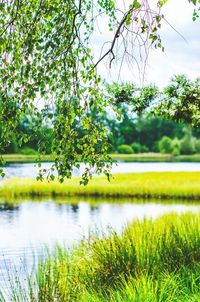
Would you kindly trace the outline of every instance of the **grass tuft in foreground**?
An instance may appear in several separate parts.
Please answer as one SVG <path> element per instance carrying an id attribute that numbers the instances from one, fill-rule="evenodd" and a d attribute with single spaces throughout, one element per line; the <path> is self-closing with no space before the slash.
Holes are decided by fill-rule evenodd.
<path id="1" fill-rule="evenodd" d="M 59 196 L 79 196 L 112 197 L 118 198 L 129 197 L 143 198 L 182 199 L 200 200 L 200 172 L 153 172 L 149 173 L 138 173 L 116 174 L 109 183 L 105 177 L 94 177 L 87 186 L 79 185 L 80 178 L 76 177 L 66 181 L 62 184 L 57 181 L 48 183 L 47 181 L 40 182 L 33 179 L 10 179 L 1 183 L 0 188 L 0 197 L 18 197 L 29 196 L 33 197 L 42 196 L 50 196 L 54 197 Z"/>
<path id="2" fill-rule="evenodd" d="M 29 281 L 29 288 L 24 290 L 20 284 L 20 290 L 17 290 L 17 286 L 10 291 L 9 301 L 32 302 L 45 302 L 56 301 L 63 302 L 70 301 L 93 302 L 125 302 L 198 302 L 200 298 L 200 233 L 199 214 L 188 214 L 180 215 L 173 214 L 166 215 L 154 221 L 150 220 L 145 220 L 142 222 L 137 221 L 127 227 L 120 236 L 112 231 L 109 237 L 104 236 L 100 239 L 96 236 L 91 236 L 87 242 L 82 242 L 78 247 L 74 247 L 69 251 L 58 248 L 54 254 L 47 257 L 46 261 L 39 265 L 37 275 L 31 277 Z M 12 298 L 15 293 L 15 299 Z"/>

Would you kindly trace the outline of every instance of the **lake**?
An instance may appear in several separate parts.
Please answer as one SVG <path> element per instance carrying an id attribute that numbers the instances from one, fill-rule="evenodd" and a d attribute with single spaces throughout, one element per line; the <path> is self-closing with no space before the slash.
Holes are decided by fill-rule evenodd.
<path id="1" fill-rule="evenodd" d="M 186 162 L 188 163 L 180 162 L 176 163 L 172 162 L 173 163 L 162 162 L 164 163 L 158 162 L 153 163 L 127 162 L 120 162 L 113 165 L 112 173 L 132 173 L 137 172 L 135 173 L 144 172 L 160 172 L 164 171 L 168 172 L 171 171 L 175 172 L 182 171 L 200 171 L 200 163 L 192 163 Z M 3 168 L 6 174 L 6 178 L 17 177 L 36 177 L 39 169 L 34 163 L 30 163 L 10 164 Z M 80 169 L 74 169 L 73 174 L 76 175 L 81 175 L 85 166 L 81 163 Z M 43 163 L 41 168 L 48 169 L 51 167 L 52 163 Z"/>
<path id="2" fill-rule="evenodd" d="M 191 202 L 181 201 L 174 203 L 171 201 L 164 202 L 156 201 L 142 201 L 126 199 L 118 201 L 106 200 L 94 200 L 81 199 L 74 203 L 73 198 L 64 200 L 18 200 L 14 205 L 9 203 L 9 200 L 1 200 L 0 205 L 0 286 L 2 289 L 8 287 L 8 271 L 12 273 L 17 271 L 17 275 L 24 275 L 26 271 L 30 272 L 34 262 L 34 255 L 43 257 L 44 253 L 44 246 L 48 246 L 49 250 L 57 244 L 63 244 L 68 247 L 77 243 L 81 239 L 87 238 L 92 231 L 97 231 L 107 233 L 110 227 L 114 229 L 118 232 L 121 232 L 124 226 L 135 219 L 151 218 L 155 218 L 166 213 L 174 212 L 179 213 L 190 211 L 195 212 L 200 212 L 200 205 Z M 118 165 L 113 167 L 113 173 L 148 172 L 152 171 L 156 172 L 163 171 L 200 171 L 200 163 L 118 163 Z M 12 164 L 5 167 L 6 177 L 36 177 L 38 168 L 33 164 Z M 74 170 L 74 175 L 79 175 L 83 168 L 83 164 L 80 170 Z M 44 163 L 43 168 L 49 168 L 52 164 Z"/>
<path id="3" fill-rule="evenodd" d="M 92 230 L 107 233 L 110 227 L 114 229 L 118 232 L 121 232 L 124 226 L 135 219 L 143 219 L 144 217 L 155 218 L 166 213 L 173 212 L 180 213 L 189 211 L 196 212 L 200 211 L 200 205 L 182 202 L 174 203 L 160 203 L 155 201 L 147 202 L 130 202 L 130 200 L 125 200 L 121 203 L 112 202 L 112 200 L 95 202 L 95 200 L 91 203 L 80 199 L 79 203 L 73 204 L 73 200 L 66 200 L 56 201 L 50 200 L 32 201 L 30 200 L 22 201 L 14 205 L 2 202 L 0 206 L 0 283 L 1 287 L 8 287 L 8 280 L 7 271 L 11 274 L 16 271 L 19 276 L 31 271 L 34 261 L 34 255 L 42 257 L 44 254 L 44 245 L 51 249 L 58 243 L 69 247 L 73 244 L 75 244 L 81 239 L 87 238 Z"/>

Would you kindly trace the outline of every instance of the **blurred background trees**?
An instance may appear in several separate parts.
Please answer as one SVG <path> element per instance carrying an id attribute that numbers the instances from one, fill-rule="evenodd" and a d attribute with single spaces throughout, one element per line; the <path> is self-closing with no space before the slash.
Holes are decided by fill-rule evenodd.
<path id="1" fill-rule="evenodd" d="M 189 90 L 193 92 L 193 83 L 190 90 L 188 82 L 184 76 L 178 76 L 173 79 L 171 83 L 161 91 L 156 86 L 151 85 L 140 88 L 133 84 L 120 84 L 114 83 L 109 85 L 105 84 L 104 95 L 106 106 L 105 110 L 98 116 L 94 110 L 89 113 L 95 121 L 103 123 L 108 132 L 108 139 L 110 147 L 110 153 L 122 153 L 126 154 L 137 153 L 157 152 L 169 154 L 176 156 L 180 154 L 192 154 L 200 152 L 200 132 L 199 127 L 192 127 L 178 119 L 178 120 L 167 117 L 161 117 L 160 114 L 154 114 L 152 108 L 160 106 L 163 100 L 165 107 L 167 102 L 170 104 L 177 103 L 177 98 L 184 97 L 185 90 L 182 86 L 187 86 L 187 91 Z M 24 117 L 17 129 L 30 137 L 26 142 L 20 143 L 14 133 L 10 137 L 10 143 L 6 149 L 6 153 L 10 153 L 35 154 L 41 150 L 41 146 L 44 145 L 47 154 L 51 154 L 52 150 L 54 135 L 54 131 L 50 124 L 43 122 L 42 127 L 34 127 L 32 120 L 27 117 Z M 77 125 L 78 135 L 83 136 L 82 128 Z M 174 80 L 179 82 L 180 86 L 174 85 Z M 37 119 L 33 122 L 37 125 Z M 197 93 L 196 98 L 200 98 Z M 195 88 L 197 82 L 195 80 Z"/>

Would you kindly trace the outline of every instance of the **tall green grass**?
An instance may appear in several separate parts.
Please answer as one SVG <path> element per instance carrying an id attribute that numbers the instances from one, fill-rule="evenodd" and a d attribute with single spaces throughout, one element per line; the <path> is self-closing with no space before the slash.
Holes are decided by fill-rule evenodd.
<path id="1" fill-rule="evenodd" d="M 48 183 L 47 181 L 40 182 L 33 179 L 10 179 L 1 183 L 0 186 L 0 197 L 41 196 L 82 196 L 117 197 L 121 198 L 126 197 L 149 198 L 161 198 L 166 199 L 170 198 L 177 199 L 187 199 L 200 200 L 200 172 L 153 172 L 149 173 L 142 173 L 118 174 L 113 177 L 109 183 L 105 177 L 94 177 L 87 186 L 79 185 L 80 178 L 76 177 L 66 181 L 62 184 L 57 181 Z"/>
<path id="2" fill-rule="evenodd" d="M 101 239 L 96 235 L 91 235 L 88 241 L 84 241 L 69 251 L 60 247 L 57 248 L 53 255 L 49 255 L 45 261 L 39 264 L 37 273 L 29 279 L 28 289 L 20 285 L 20 291 L 17 286 L 10 291 L 9 301 L 26 302 L 51 302 L 55 301 L 64 302 L 68 301 L 95 302 L 105 301 L 120 302 L 198 302 L 200 297 L 200 231 L 199 214 L 186 214 L 182 215 L 170 214 L 154 220 L 137 221 L 126 227 L 120 236 L 112 230 L 109 237 L 104 235 Z"/>

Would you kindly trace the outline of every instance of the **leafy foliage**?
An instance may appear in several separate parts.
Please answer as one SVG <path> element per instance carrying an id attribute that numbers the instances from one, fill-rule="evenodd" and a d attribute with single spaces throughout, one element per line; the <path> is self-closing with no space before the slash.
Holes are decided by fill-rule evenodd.
<path id="1" fill-rule="evenodd" d="M 184 122 L 192 125 L 196 127 L 200 127 L 200 79 L 198 78 L 194 81 L 192 81 L 183 75 L 178 75 L 173 78 L 168 86 L 164 90 L 161 97 L 159 104 L 154 107 L 152 111 L 156 114 L 178 121 Z"/>
<path id="2" fill-rule="evenodd" d="M 159 145 L 159 149 L 161 153 L 171 153 L 172 151 L 172 142 L 170 138 L 166 136 L 165 136 L 160 140 Z"/>
<path id="3" fill-rule="evenodd" d="M 24 149 L 23 147 L 20 151 L 21 154 L 26 155 L 37 155 L 37 153 L 34 149 L 26 147 Z"/>
<path id="4" fill-rule="evenodd" d="M 3 2 L 0 7 L 1 43 L 0 51 L 1 55 L 0 80 L 1 78 L 0 105 L 1 143 L 0 148 L 2 153 L 9 142 L 11 137 L 14 133 L 19 144 L 29 140 L 31 136 L 19 130 L 20 121 L 28 115 L 33 127 L 33 132 L 41 128 L 44 122 L 53 124 L 54 138 L 53 151 L 55 155 L 55 163 L 52 169 L 46 176 L 53 179 L 52 170 L 57 169 L 60 181 L 63 181 L 64 177 L 70 177 L 74 165 L 78 167 L 77 160 L 89 163 L 83 176 L 83 182 L 86 183 L 91 175 L 91 169 L 96 165 L 97 173 L 104 172 L 109 173 L 110 165 L 103 163 L 110 160 L 107 154 L 106 131 L 100 122 L 94 124 L 90 113 L 94 108 L 98 114 L 103 110 L 103 100 L 98 87 L 99 79 L 94 70 L 94 65 L 88 44 L 89 36 L 93 26 L 90 16 L 93 4 L 89 1 L 66 1 L 60 0 L 52 1 L 42 0 L 44 1 L 34 0 L 27 2 L 17 0 L 12 2 Z M 98 0 L 98 9 L 105 9 L 111 20 L 114 12 L 114 4 L 111 0 L 107 3 Z M 40 153 L 46 152 L 46 147 L 41 140 L 38 148 Z M 82 130 L 82 137 L 78 137 L 77 120 Z M 38 178 L 42 179 L 46 172 L 41 170 Z M 79 37 L 82 30 L 83 36 Z"/>
<path id="5" fill-rule="evenodd" d="M 194 4 L 196 8 L 195 9 L 193 15 L 193 21 L 194 21 L 199 18 L 200 5 L 200 1 L 198 0 L 188 0 L 190 3 Z"/>
<path id="6" fill-rule="evenodd" d="M 123 11 L 118 9 L 115 0 L 67 0 L 34 0 L 28 1 L 15 0 L 11 1 L 1 1 L 0 6 L 0 79 L 1 83 L 0 92 L 0 153 L 3 153 L 10 143 L 12 137 L 15 136 L 19 146 L 31 140 L 45 124 L 52 124 L 54 142 L 52 148 L 56 160 L 51 171 L 41 170 L 37 179 L 43 179 L 44 175 L 49 179 L 54 179 L 53 170 L 57 170 L 60 181 L 71 177 L 73 166 L 79 167 L 78 161 L 86 163 L 86 168 L 82 178 L 85 185 L 91 176 L 91 171 L 95 167 L 97 173 L 103 173 L 109 176 L 111 165 L 111 160 L 108 154 L 107 131 L 99 118 L 104 110 L 106 104 L 100 88 L 101 80 L 97 73 L 96 68 L 103 59 L 110 56 L 110 65 L 116 57 L 119 43 L 124 41 L 124 36 L 136 46 L 144 45 L 144 54 L 152 44 L 157 48 L 162 48 L 159 32 L 163 17 L 161 9 L 165 1 L 159 1 L 156 10 L 152 9 L 149 1 L 135 1 Z M 108 28 L 113 34 L 113 38 L 110 42 L 110 46 L 97 62 L 94 62 L 94 55 L 91 50 L 90 43 L 91 36 L 98 26 L 98 17 L 103 15 L 107 18 Z M 138 112 L 142 112 L 152 99 L 152 92 L 144 89 L 140 99 L 134 98 L 135 107 Z M 22 132 L 19 123 L 28 116 L 32 126 L 31 134 Z M 42 138 L 38 145 L 39 154 L 46 153 L 46 144 Z M 128 54 L 126 43 L 120 43 L 124 46 L 123 53 Z M 198 116 L 192 116 L 192 122 L 197 120 Z M 95 119 L 92 112 L 96 113 Z M 196 5 L 196 1 L 191 1 Z"/>
<path id="7" fill-rule="evenodd" d="M 131 146 L 124 144 L 122 146 L 121 144 L 118 148 L 118 152 L 121 154 L 129 154 L 133 153 L 133 148 L 132 150 Z"/>
<path id="8" fill-rule="evenodd" d="M 131 146 L 133 150 L 134 153 L 144 153 L 149 151 L 148 147 L 144 145 L 139 144 L 141 143 L 134 142 Z"/>
<path id="9" fill-rule="evenodd" d="M 191 154 L 195 153 L 196 149 L 195 151 L 195 140 L 193 136 L 192 137 L 192 132 L 190 128 L 184 128 L 185 135 L 184 136 L 180 142 L 180 149 L 182 154 Z"/>

